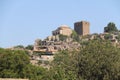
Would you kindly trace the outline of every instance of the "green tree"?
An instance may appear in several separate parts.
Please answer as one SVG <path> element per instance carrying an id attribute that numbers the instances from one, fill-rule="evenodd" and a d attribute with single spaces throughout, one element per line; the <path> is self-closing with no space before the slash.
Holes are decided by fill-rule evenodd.
<path id="1" fill-rule="evenodd" d="M 73 80 L 77 80 L 76 75 L 76 67 L 75 69 L 76 65 L 75 64 L 77 63 L 74 63 L 75 59 L 74 55 L 69 52 L 68 50 L 63 50 L 65 51 L 62 51 L 55 55 L 54 61 L 52 62 L 51 67 L 47 73 L 47 75 L 46 73 L 47 79 L 45 77 L 45 80 Z"/>
<path id="2" fill-rule="evenodd" d="M 52 66 L 47 74 L 47 76 L 49 79 L 50 80 L 120 80 L 120 50 L 117 48 L 113 46 L 108 42 L 106 41 L 92 40 L 85 46 L 80 49 L 80 51 L 71 51 L 73 52 L 67 51 L 63 51 L 58 54 L 56 54 L 55 58 L 52 64 Z M 46 80 L 48 80 L 47 78 Z"/>
<path id="3" fill-rule="evenodd" d="M 0 49 L 0 77 L 4 77 L 2 78 L 9 77 L 7 78 L 11 77 L 9 78 L 14 77 L 18 77 L 16 78 L 21 77 L 20 73 L 22 70 L 26 65 L 27 64 L 29 64 L 29 59 L 25 52 L 23 51 L 15 50 L 17 51 L 9 50 Z"/>
<path id="4" fill-rule="evenodd" d="M 113 46 L 108 42 L 102 41 L 103 42 L 97 41 L 91 41 L 85 48 L 81 49 L 81 50 L 78 56 L 78 78 L 81 77 L 85 79 L 86 80 L 119 80 L 120 78 L 120 71 L 119 73 L 120 69 L 119 69 L 120 67 L 120 57 L 119 59 L 120 55 L 120 50 L 117 48 Z"/>
<path id="5" fill-rule="evenodd" d="M 28 64 L 23 70 L 22 72 L 21 70 L 21 75 L 25 77 L 22 78 L 27 78 L 31 80 L 44 80 L 43 77 L 45 75 L 46 71 L 46 69 L 38 66 L 33 66 L 35 65 Z"/>
<path id="6" fill-rule="evenodd" d="M 109 22 L 111 23 L 108 23 L 107 27 L 104 28 L 104 32 L 111 32 L 118 31 L 117 27 L 116 26 L 113 22 Z"/>
<path id="7" fill-rule="evenodd" d="M 22 45 L 18 45 L 13 48 L 20 48 L 24 49 L 24 46 Z"/>
<path id="8" fill-rule="evenodd" d="M 71 36 L 72 39 L 73 37 L 73 40 L 79 42 L 80 40 L 80 38 L 78 34 L 73 30 Z"/>
<path id="9" fill-rule="evenodd" d="M 29 45 L 25 47 L 25 48 L 29 50 L 33 50 L 33 45 Z"/>
<path id="10" fill-rule="evenodd" d="M 119 42 L 120 40 L 120 32 L 117 37 L 116 35 L 116 38 Z"/>
<path id="11" fill-rule="evenodd" d="M 60 34 L 59 37 L 59 38 L 61 41 L 65 41 L 68 37 L 68 36 Z"/>
<path id="12" fill-rule="evenodd" d="M 27 78 L 31 80 L 42 80 L 42 78 L 45 73 L 45 69 L 41 67 L 31 65 L 30 62 L 28 55 L 27 56 L 26 51 L 17 50 L 13 50 L 1 49 L 0 47 L 0 77 L 3 78 Z"/>
<path id="13" fill-rule="evenodd" d="M 105 34 L 104 37 L 107 41 L 108 40 L 113 36 L 110 34 Z"/>

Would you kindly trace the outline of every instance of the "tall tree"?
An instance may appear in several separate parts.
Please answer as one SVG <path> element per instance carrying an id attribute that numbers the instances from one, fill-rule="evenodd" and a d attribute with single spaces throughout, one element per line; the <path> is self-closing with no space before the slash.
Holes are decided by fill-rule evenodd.
<path id="1" fill-rule="evenodd" d="M 118 31 L 117 27 L 116 27 L 115 23 L 111 22 L 109 23 L 108 24 L 104 29 L 104 32 L 111 32 Z"/>

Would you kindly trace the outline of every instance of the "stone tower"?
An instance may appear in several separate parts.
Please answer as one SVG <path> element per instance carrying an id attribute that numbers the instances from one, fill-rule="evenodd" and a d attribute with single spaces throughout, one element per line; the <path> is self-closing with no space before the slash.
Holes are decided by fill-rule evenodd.
<path id="1" fill-rule="evenodd" d="M 90 23 L 85 21 L 80 21 L 82 22 L 78 22 L 74 23 L 74 29 L 78 35 L 84 35 L 82 36 L 89 34 L 90 33 L 89 30 Z"/>

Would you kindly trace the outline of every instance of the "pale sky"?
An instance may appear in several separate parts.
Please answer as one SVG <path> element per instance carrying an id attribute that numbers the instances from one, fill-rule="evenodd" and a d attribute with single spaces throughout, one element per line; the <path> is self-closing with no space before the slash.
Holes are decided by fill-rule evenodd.
<path id="1" fill-rule="evenodd" d="M 102 33 L 104 29 L 105 25 L 106 27 L 109 22 L 114 22 L 119 30 L 120 28 L 120 0 L 0 0 L 0 43 L 0 47 L 9 47 L 17 45 L 23 45 L 25 46 L 29 44 L 34 44 L 35 39 L 39 38 L 42 39 L 46 38 L 47 36 L 52 35 L 51 32 L 61 25 L 65 24 L 66 25 L 70 26 L 73 30 L 74 26 L 74 23 L 82 20 L 90 22 L 90 32 L 93 33 Z"/>

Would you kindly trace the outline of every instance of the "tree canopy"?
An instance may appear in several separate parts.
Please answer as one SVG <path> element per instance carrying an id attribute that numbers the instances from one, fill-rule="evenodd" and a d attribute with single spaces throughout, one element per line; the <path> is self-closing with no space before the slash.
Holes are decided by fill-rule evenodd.
<path id="1" fill-rule="evenodd" d="M 108 42 L 104 41 L 100 42 L 102 41 L 93 40 L 95 41 L 91 41 L 86 45 L 88 46 L 83 46 L 80 51 L 73 51 L 71 52 L 67 51 L 63 51 L 56 55 L 51 67 L 50 72 L 47 73 L 47 78 L 50 78 L 45 80 L 120 80 L 120 50 L 117 48 L 113 46 Z"/>
<path id="2" fill-rule="evenodd" d="M 79 42 L 80 41 L 80 37 L 79 36 L 76 32 L 76 31 L 73 30 L 71 36 L 71 38 L 75 41 Z"/>
<path id="3" fill-rule="evenodd" d="M 117 27 L 116 27 L 115 23 L 112 22 L 108 23 L 109 24 L 105 27 L 104 28 L 104 32 L 111 32 L 118 31 Z"/>
<path id="4" fill-rule="evenodd" d="M 16 50 L 12 50 L 0 49 L 0 77 L 3 78 L 27 78 L 31 80 L 120 80 L 120 49 L 111 45 L 111 43 L 107 41 L 103 40 L 89 40 L 83 47 L 82 44 L 80 50 L 76 51 L 67 51 L 69 50 L 60 51 L 59 53 L 55 54 L 55 56 L 54 60 L 50 63 L 50 67 L 48 71 L 47 69 L 40 67 L 31 65 L 28 57 L 25 51 Z"/>
<path id="5" fill-rule="evenodd" d="M 31 80 L 41 80 L 45 71 L 45 69 L 43 68 L 31 65 L 30 62 L 29 58 L 25 52 L 26 51 L 16 50 L 11 50 L 1 49 L 0 47 L 0 78 L 27 78 Z"/>
<path id="6" fill-rule="evenodd" d="M 80 77 L 81 79 L 81 77 L 86 80 L 119 80 L 120 78 L 120 51 L 119 49 L 113 46 L 108 42 L 104 41 L 100 42 L 102 41 L 91 41 L 85 48 L 81 49 L 81 50 L 78 56 L 78 78 Z"/>
<path id="7" fill-rule="evenodd" d="M 33 50 L 33 45 L 27 45 L 25 48 L 29 50 Z"/>
<path id="8" fill-rule="evenodd" d="M 60 41 L 65 41 L 68 37 L 68 36 L 60 34 L 59 37 Z"/>

